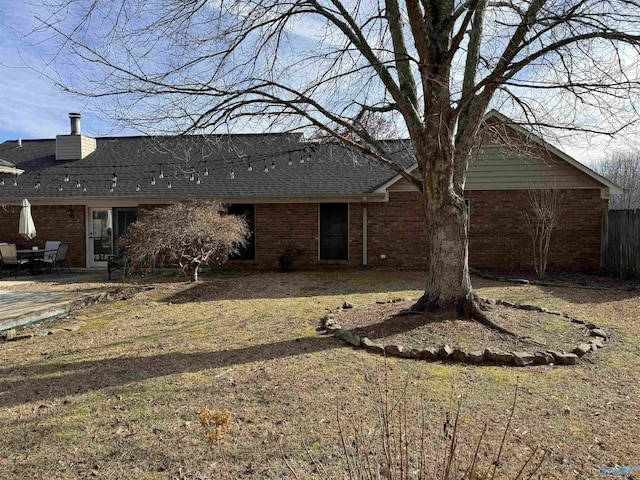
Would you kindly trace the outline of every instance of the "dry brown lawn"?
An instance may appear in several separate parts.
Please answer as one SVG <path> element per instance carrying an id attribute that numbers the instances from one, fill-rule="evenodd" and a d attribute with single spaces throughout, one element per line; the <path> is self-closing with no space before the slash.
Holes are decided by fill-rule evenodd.
<path id="1" fill-rule="evenodd" d="M 233 478 L 292 478 L 280 450 L 301 478 L 316 478 L 309 456 L 337 479 L 345 478 L 337 417 L 338 411 L 348 438 L 350 421 L 374 433 L 378 418 L 375 411 L 376 379 L 386 372 L 392 386 L 406 385 L 409 396 L 424 395 L 420 403 L 429 423 L 426 447 L 435 465 L 442 455 L 444 414 L 461 393 L 461 449 L 472 447 L 484 423 L 488 426 L 488 443 L 496 446 L 508 418 L 517 377 L 519 396 L 499 473 L 513 472 L 538 444 L 549 451 L 538 478 L 599 479 L 599 466 L 640 466 L 640 324 L 640 294 L 629 292 L 601 291 L 497 283 L 475 278 L 474 284 L 481 296 L 546 306 L 601 325 L 612 335 L 606 347 L 575 367 L 539 367 L 517 368 L 430 363 L 397 359 L 384 359 L 316 334 L 315 328 L 327 309 L 340 306 L 346 299 L 365 311 L 378 300 L 419 296 L 424 276 L 422 272 L 330 272 L 262 274 L 209 278 L 197 285 L 163 279 L 129 299 L 95 306 L 74 314 L 87 323 L 80 331 L 0 344 L 0 478 L 35 479 L 99 478 L 124 479 L 206 479 Z M 208 443 L 197 416 L 202 409 L 231 411 L 231 424 L 225 438 L 215 445 Z M 472 342 L 479 333 L 462 327 L 451 330 L 450 344 Z M 97 281 L 90 284 L 38 284 L 38 289 L 79 289 L 105 286 Z M 543 319 L 530 317 L 538 332 L 545 331 Z M 381 448 L 372 435 L 371 450 Z M 385 316 L 377 309 L 371 315 Z M 412 327 L 402 333 L 411 336 Z"/>

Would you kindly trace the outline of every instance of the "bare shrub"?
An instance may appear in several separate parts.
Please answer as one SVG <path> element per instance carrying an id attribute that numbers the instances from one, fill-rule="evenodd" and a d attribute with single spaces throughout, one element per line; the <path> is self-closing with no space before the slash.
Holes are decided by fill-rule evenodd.
<path id="1" fill-rule="evenodd" d="M 409 391 L 407 382 L 399 387 L 390 385 L 385 367 L 379 377 L 373 381 L 369 398 L 374 398 L 375 417 L 372 422 L 362 421 L 349 414 L 344 414 L 339 405 L 337 409 L 337 423 L 342 446 L 343 478 L 354 480 L 446 480 L 532 479 L 539 470 L 546 456 L 546 451 L 534 446 L 523 460 L 516 460 L 509 447 L 515 444 L 510 440 L 511 424 L 517 404 L 518 388 L 516 384 L 509 416 L 502 435 L 495 441 L 487 441 L 487 424 L 483 425 L 477 437 L 462 432 L 461 412 L 463 405 L 462 395 L 454 402 L 453 393 L 443 424 L 432 420 L 425 409 L 426 395 Z M 310 462 L 316 469 L 316 478 L 327 480 L 333 478 L 313 456 L 309 447 L 305 446 Z M 296 478 L 300 478 L 296 469 L 281 450 L 286 466 Z M 434 450 L 429 439 L 437 439 Z"/>
<path id="2" fill-rule="evenodd" d="M 249 230 L 246 222 L 242 217 L 224 214 L 224 207 L 220 202 L 209 200 L 198 200 L 175 204 L 147 212 L 132 225 L 120 241 L 120 246 L 126 249 L 126 254 L 132 265 L 144 267 L 158 263 L 176 265 L 194 281 L 198 281 L 198 270 L 201 264 L 215 261 L 221 264 L 225 262 L 228 254 L 237 252 L 239 248 L 245 245 Z"/>
<path id="3" fill-rule="evenodd" d="M 557 228 L 561 218 L 565 211 L 568 198 L 568 192 L 559 189 L 551 188 L 550 189 L 528 190 L 530 212 L 526 211 L 521 214 L 523 222 L 522 226 L 531 239 L 533 262 L 537 277 L 542 277 L 546 274 L 551 237 L 553 233 Z"/>

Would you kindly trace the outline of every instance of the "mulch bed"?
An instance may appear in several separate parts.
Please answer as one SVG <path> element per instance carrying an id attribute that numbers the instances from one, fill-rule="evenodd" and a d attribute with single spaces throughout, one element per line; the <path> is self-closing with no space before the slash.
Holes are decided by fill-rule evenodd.
<path id="1" fill-rule="evenodd" d="M 444 344 L 469 350 L 480 350 L 490 346 L 507 351 L 536 350 L 561 350 L 570 351 L 578 344 L 585 340 L 587 332 L 584 328 L 563 317 L 539 312 L 521 310 L 495 305 L 489 313 L 494 322 L 525 338 L 520 340 L 493 330 L 474 321 L 461 319 L 437 319 L 429 314 L 409 315 L 399 314 L 412 305 L 412 301 L 395 303 L 385 304 L 357 305 L 354 309 L 343 311 L 337 320 L 341 328 L 350 330 L 359 335 L 368 337 L 375 342 L 387 344 L 397 344 L 418 349 L 430 347 L 438 347 Z"/>

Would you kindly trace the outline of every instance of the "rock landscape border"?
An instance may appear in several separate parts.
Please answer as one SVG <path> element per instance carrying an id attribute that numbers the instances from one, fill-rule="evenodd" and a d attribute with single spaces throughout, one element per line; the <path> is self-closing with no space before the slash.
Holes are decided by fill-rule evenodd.
<path id="1" fill-rule="evenodd" d="M 443 361 L 490 365 L 500 365 L 522 367 L 533 365 L 575 365 L 581 357 L 604 347 L 608 337 L 605 331 L 590 322 L 573 317 L 565 313 L 548 309 L 534 305 L 514 303 L 502 300 L 488 299 L 481 299 L 488 305 L 499 305 L 510 308 L 538 312 L 556 316 L 561 316 L 573 323 L 584 326 L 589 332 L 589 340 L 579 344 L 570 352 L 554 350 L 520 351 L 514 351 L 506 352 L 497 348 L 487 347 L 483 349 L 466 350 L 459 348 L 453 348 L 446 344 L 438 347 L 430 347 L 421 349 L 395 344 L 384 344 L 375 342 L 365 336 L 360 336 L 349 330 L 342 329 L 337 322 L 336 317 L 345 310 L 354 308 L 353 304 L 346 302 L 339 308 L 332 310 L 320 320 L 320 325 L 317 330 L 320 334 L 327 335 L 333 334 L 338 339 L 357 348 L 363 348 L 372 353 L 401 358 L 428 361 Z M 394 303 L 406 300 L 402 298 L 378 303 Z"/>

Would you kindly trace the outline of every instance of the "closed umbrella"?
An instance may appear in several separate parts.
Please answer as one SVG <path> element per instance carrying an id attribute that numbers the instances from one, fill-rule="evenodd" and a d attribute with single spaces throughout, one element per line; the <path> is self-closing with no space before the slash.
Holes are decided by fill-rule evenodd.
<path id="1" fill-rule="evenodd" d="M 28 241 L 36 237 L 36 229 L 31 213 L 31 205 L 27 199 L 23 199 L 21 203 L 21 209 L 19 227 L 19 234 L 26 238 Z"/>

